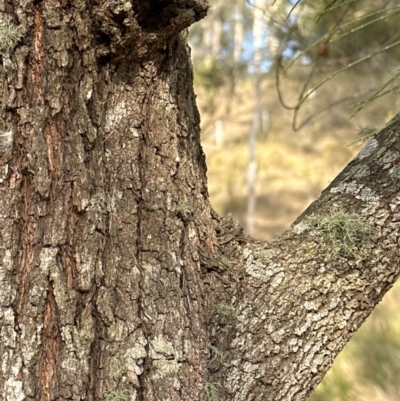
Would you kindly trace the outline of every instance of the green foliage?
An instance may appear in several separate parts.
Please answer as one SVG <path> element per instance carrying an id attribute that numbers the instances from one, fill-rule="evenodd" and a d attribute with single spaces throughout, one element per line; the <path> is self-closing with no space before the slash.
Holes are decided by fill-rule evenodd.
<path id="1" fill-rule="evenodd" d="M 368 140 L 377 133 L 377 128 L 372 125 L 366 125 L 368 126 L 362 127 L 360 126 L 358 130 L 356 141 L 360 141 L 364 142 Z"/>
<path id="2" fill-rule="evenodd" d="M 332 1 L 327 2 L 323 0 L 301 0 L 296 11 L 298 16 L 298 31 L 294 31 L 286 40 L 294 40 L 299 44 L 299 51 L 288 67 L 295 61 L 305 55 L 313 60 L 334 59 L 343 65 L 349 64 L 342 57 L 347 54 L 353 62 L 360 55 L 365 56 L 369 54 L 367 50 L 379 43 L 366 43 L 364 39 L 367 32 L 375 38 L 380 43 L 384 43 L 396 29 L 400 16 L 400 5 L 394 1 L 387 1 L 385 5 L 369 2 L 366 7 L 360 0 Z M 321 52 L 320 44 L 328 47 L 325 52 Z M 389 44 L 397 43 L 394 39 Z M 382 49 L 386 46 L 379 46 L 378 49 Z"/>
<path id="3" fill-rule="evenodd" d="M 364 221 L 359 214 L 349 213 L 342 211 L 337 211 L 324 216 L 317 216 L 313 215 L 307 218 L 306 224 L 310 224 L 316 230 L 319 235 L 321 242 L 327 246 L 330 250 L 330 254 L 334 256 L 338 255 L 345 256 L 355 256 L 361 252 L 363 247 L 370 244 L 371 230 L 370 224 Z"/>
<path id="4" fill-rule="evenodd" d="M 392 75 L 393 79 L 392 80 L 392 86 L 391 91 L 395 98 L 399 98 L 400 96 L 400 64 L 393 69 Z"/>
<path id="5" fill-rule="evenodd" d="M 203 86 L 206 90 L 213 91 L 221 87 L 225 84 L 225 80 L 224 75 L 226 74 L 223 69 L 220 63 L 211 59 L 201 62 L 195 63 L 195 81 L 197 85 Z"/>
<path id="6" fill-rule="evenodd" d="M 278 69 L 287 76 L 289 68 L 299 61 L 310 68 L 309 76 L 303 81 L 297 103 L 290 105 L 282 100 L 284 107 L 294 110 L 293 127 L 296 131 L 302 127 L 303 123 L 297 123 L 299 111 L 312 94 L 339 75 L 343 76 L 351 74 L 368 75 L 368 83 L 358 90 L 354 88 L 352 93 L 341 99 L 330 98 L 330 103 L 320 109 L 321 111 L 342 102 L 350 100 L 355 103 L 353 116 L 373 101 L 392 92 L 400 91 L 400 86 L 388 73 L 400 57 L 400 41 L 397 35 L 400 18 L 400 4 L 393 0 L 382 2 L 362 2 L 358 0 L 298 0 L 291 12 L 296 15 L 296 19 L 286 21 L 286 25 L 290 28 L 281 47 L 281 54 L 277 59 Z M 277 72 L 277 86 L 280 91 L 281 79 Z M 366 36 L 374 39 L 370 41 L 365 41 Z M 273 28 L 278 31 L 283 28 L 279 26 Z M 292 48 L 291 53 L 286 50 L 288 46 Z M 287 54 L 295 54 L 288 58 Z M 382 64 L 387 68 L 382 70 Z M 311 116 L 303 122 L 310 120 Z"/>
<path id="7" fill-rule="evenodd" d="M 325 8 L 323 12 L 320 13 L 319 19 L 323 17 L 327 12 L 332 11 L 338 8 L 353 2 L 358 1 L 356 0 L 332 0 Z"/>
<path id="8" fill-rule="evenodd" d="M 217 383 L 215 383 L 207 382 L 204 386 L 204 392 L 208 401 L 219 401 L 220 397 L 219 398 L 218 387 L 221 386 Z"/>
<path id="9" fill-rule="evenodd" d="M 0 52 L 5 53 L 9 53 L 20 39 L 21 39 L 22 35 L 18 27 L 11 22 L 7 21 L 0 21 Z"/>

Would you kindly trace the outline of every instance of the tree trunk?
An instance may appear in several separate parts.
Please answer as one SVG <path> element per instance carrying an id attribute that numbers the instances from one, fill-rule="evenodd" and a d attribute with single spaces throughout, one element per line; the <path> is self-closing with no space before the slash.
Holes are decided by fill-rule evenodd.
<path id="1" fill-rule="evenodd" d="M 203 0 L 60 1 L 45 0 L 33 2 L 0 2 L 2 20 L 19 25 L 22 37 L 2 55 L 1 81 L 0 176 L 0 342 L 2 395 L 6 401 L 39 400 L 214 400 L 304 400 L 326 372 L 332 360 L 400 274 L 398 260 L 400 124 L 394 119 L 281 238 L 270 244 L 248 239 L 231 220 L 218 218 L 208 203 L 205 160 L 200 144 L 199 119 L 192 87 L 192 71 L 185 35 L 180 32 L 205 15 L 207 6 Z M 356 236 L 357 250 L 324 240 L 324 226 L 318 222 L 333 209 L 352 220 L 356 214 L 369 228 L 367 237 Z"/>

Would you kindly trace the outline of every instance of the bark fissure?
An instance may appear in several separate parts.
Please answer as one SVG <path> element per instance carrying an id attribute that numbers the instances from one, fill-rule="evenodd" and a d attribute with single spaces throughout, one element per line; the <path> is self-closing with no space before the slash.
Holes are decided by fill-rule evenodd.
<path id="1" fill-rule="evenodd" d="M 52 282 L 50 280 L 45 306 L 43 330 L 43 348 L 41 374 L 40 379 L 42 390 L 40 398 L 49 401 L 53 398 L 54 389 L 57 385 L 57 366 L 59 342 L 59 332 L 57 320 L 57 309 Z"/>
<path id="2" fill-rule="evenodd" d="M 34 216 L 32 202 L 33 204 L 31 184 L 31 179 L 29 175 L 26 174 L 22 182 L 23 204 L 22 220 L 23 224 L 21 228 L 21 240 L 20 263 L 21 267 L 17 293 L 18 296 L 16 312 L 17 310 L 17 317 L 21 312 L 23 306 L 26 301 L 25 296 L 27 286 L 30 272 L 32 268 L 34 260 L 34 239 L 36 238 L 37 226 L 37 222 Z"/>
<path id="3" fill-rule="evenodd" d="M 145 294 L 143 287 L 143 284 L 145 272 L 143 266 L 142 228 L 143 222 L 143 211 L 145 207 L 145 198 L 143 193 L 145 186 L 145 170 L 146 162 L 144 156 L 145 140 L 145 135 L 142 133 L 139 137 L 138 156 L 137 154 L 139 182 L 138 188 L 136 189 L 138 202 L 137 207 L 137 229 L 136 252 L 136 257 L 140 274 L 140 280 L 138 286 L 140 290 L 140 293 L 138 297 L 138 309 L 139 317 L 143 323 L 152 319 L 152 316 L 147 315 L 143 306 Z M 144 354 L 142 372 L 138 376 L 137 386 L 144 390 L 140 394 L 138 398 L 139 401 L 145 401 L 146 399 L 145 394 L 151 390 L 146 385 L 147 383 L 145 379 L 151 368 L 150 349 L 149 343 L 146 341 L 144 345 Z M 142 326 L 143 334 L 145 338 L 148 338 L 152 330 L 148 330 L 145 323 Z M 147 111 L 149 108 L 146 104 L 148 100 L 144 97 L 142 107 L 145 107 Z M 140 131 L 145 132 L 145 127 L 143 124 Z M 145 121 L 147 116 L 142 119 Z"/>

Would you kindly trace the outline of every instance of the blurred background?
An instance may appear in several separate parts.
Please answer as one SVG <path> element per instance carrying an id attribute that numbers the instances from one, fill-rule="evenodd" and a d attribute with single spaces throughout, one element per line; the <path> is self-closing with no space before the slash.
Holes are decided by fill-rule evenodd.
<path id="1" fill-rule="evenodd" d="M 195 88 L 202 121 L 202 144 L 207 157 L 210 198 L 215 210 L 222 216 L 230 214 L 241 223 L 247 233 L 258 238 L 271 240 L 288 228 L 295 219 L 320 193 L 361 149 L 378 128 L 382 128 L 400 109 L 400 1 L 346 0 L 209 0 L 211 6 L 207 18 L 191 28 L 189 37 L 195 74 Z M 332 368 L 310 400 L 315 401 L 400 401 L 400 285 L 395 285 L 335 361 Z"/>

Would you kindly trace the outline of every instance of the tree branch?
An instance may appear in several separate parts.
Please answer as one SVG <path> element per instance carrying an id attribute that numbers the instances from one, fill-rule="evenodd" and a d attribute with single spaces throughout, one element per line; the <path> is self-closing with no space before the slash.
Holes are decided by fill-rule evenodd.
<path id="1" fill-rule="evenodd" d="M 398 248 L 400 217 L 399 177 L 400 169 L 400 112 L 363 150 L 284 234 L 270 245 L 255 241 L 235 245 L 243 268 L 238 274 L 240 283 L 232 299 L 236 319 L 230 334 L 232 338 L 224 363 L 217 374 L 230 400 L 304 400 L 319 382 L 331 365 L 334 358 L 393 284 L 400 273 Z M 367 229 L 366 235 L 357 235 L 357 226 L 352 235 L 346 237 L 346 227 L 356 221 Z M 341 245 L 341 241 L 354 241 L 353 252 L 347 252 Z M 337 244 L 333 243 L 336 228 L 345 235 Z M 322 225 L 340 215 L 338 226 Z M 219 339 L 223 344 L 222 332 Z"/>

